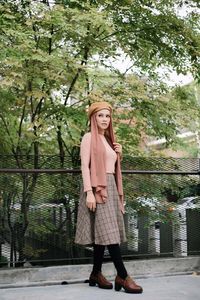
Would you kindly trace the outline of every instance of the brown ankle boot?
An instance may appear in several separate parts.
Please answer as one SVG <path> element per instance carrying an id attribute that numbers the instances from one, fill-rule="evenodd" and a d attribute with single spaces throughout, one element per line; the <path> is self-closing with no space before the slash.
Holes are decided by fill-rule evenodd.
<path id="1" fill-rule="evenodd" d="M 113 284 L 106 279 L 102 274 L 100 271 L 97 275 L 93 275 L 92 272 L 89 279 L 89 286 L 95 286 L 97 284 L 99 288 L 106 289 L 111 289 L 113 288 Z"/>
<path id="2" fill-rule="evenodd" d="M 130 276 L 128 276 L 124 279 L 120 278 L 122 277 L 116 276 L 115 281 L 115 289 L 116 291 L 120 291 L 122 287 L 124 288 L 125 292 L 130 293 L 142 293 L 143 291 L 142 287 L 136 284 Z"/>

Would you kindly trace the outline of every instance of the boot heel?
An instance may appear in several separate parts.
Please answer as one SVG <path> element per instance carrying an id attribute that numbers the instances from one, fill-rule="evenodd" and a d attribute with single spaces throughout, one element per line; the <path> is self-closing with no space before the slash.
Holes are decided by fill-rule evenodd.
<path id="1" fill-rule="evenodd" d="M 115 284 L 115 291 L 120 291 L 122 287 L 120 284 L 116 283 Z"/>
<path id="2" fill-rule="evenodd" d="M 89 281 L 89 286 L 96 286 L 96 282 L 92 280 Z"/>

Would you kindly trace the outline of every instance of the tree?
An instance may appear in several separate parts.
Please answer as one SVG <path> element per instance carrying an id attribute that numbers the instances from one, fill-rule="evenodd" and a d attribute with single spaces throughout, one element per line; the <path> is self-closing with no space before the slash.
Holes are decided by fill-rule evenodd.
<path id="1" fill-rule="evenodd" d="M 186 151 L 187 150 L 192 151 L 193 158 L 194 157 L 200 157 L 200 125 L 199 121 L 200 113 L 200 90 L 199 85 L 194 83 L 181 87 L 182 88 L 178 87 L 173 91 L 173 96 L 176 100 L 177 105 L 179 105 L 184 102 L 186 103 L 185 108 L 186 109 L 182 109 L 178 120 L 181 125 L 181 128 L 190 131 L 194 133 L 194 142 L 192 143 L 181 143 L 178 139 L 179 144 L 183 147 L 183 149 L 187 147 Z"/>
<path id="2" fill-rule="evenodd" d="M 68 139 L 73 140 L 70 130 L 74 127 L 69 119 L 69 114 L 73 111 L 68 109 L 69 100 L 77 99 L 71 108 L 87 104 L 91 101 L 87 96 L 92 92 L 101 89 L 104 96 L 114 102 L 116 107 L 128 100 L 128 106 L 132 111 L 136 108 L 135 118 L 146 120 L 146 111 L 156 111 L 158 107 L 157 100 L 151 99 L 156 90 L 148 90 L 153 85 L 146 82 L 140 84 L 138 79 L 133 84 L 133 79 L 128 78 L 108 65 L 108 59 L 116 59 L 120 54 L 120 50 L 130 57 L 138 73 L 152 75 L 154 70 L 159 66 L 170 66 L 178 72 L 192 71 L 194 75 L 198 77 L 199 67 L 198 61 L 199 49 L 198 22 L 196 9 L 198 5 L 198 1 L 192 1 L 188 4 L 184 1 L 127 1 L 70 1 L 55 1 L 56 5 L 51 6 L 49 1 L 14 1 L 4 0 L 1 5 L 1 37 L 3 42 L 1 48 L 1 80 L 4 103 L 6 98 L 11 98 L 15 111 L 19 113 L 16 120 L 20 120 L 17 130 L 17 140 L 14 140 L 15 146 L 15 151 L 19 151 L 21 141 L 26 145 L 27 134 L 31 135 L 26 151 L 37 151 L 38 143 L 46 140 L 49 128 L 48 119 L 53 120 L 61 158 L 66 150 L 72 154 L 72 145 L 66 148 L 62 130 L 68 129 Z M 102 66 L 115 72 L 115 81 L 110 86 L 104 80 L 100 86 L 96 82 L 98 78 L 98 66 Z M 182 17 L 176 13 L 183 5 L 192 11 L 186 17 Z M 144 96 L 141 91 L 136 90 L 138 83 L 145 92 Z M 163 116 L 167 110 L 166 106 L 158 113 Z M 158 122 L 151 113 L 151 124 Z M 55 100 L 55 90 L 59 91 L 58 101 Z M 5 128 L 6 123 L 2 120 Z M 21 134 L 24 130 L 26 135 Z M 77 143 L 77 139 L 72 143 Z"/>

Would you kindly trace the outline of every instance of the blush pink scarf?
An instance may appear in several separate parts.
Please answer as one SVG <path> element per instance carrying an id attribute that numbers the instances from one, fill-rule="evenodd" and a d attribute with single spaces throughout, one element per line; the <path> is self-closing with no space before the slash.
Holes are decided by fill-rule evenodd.
<path id="1" fill-rule="evenodd" d="M 98 133 L 98 129 L 96 121 L 95 114 L 93 114 L 90 119 L 91 125 L 91 161 L 90 165 L 91 175 L 91 184 L 95 189 L 95 198 L 98 203 L 105 203 L 107 199 L 107 191 L 106 186 L 107 188 L 106 176 L 105 155 L 106 155 L 104 146 Z M 121 170 L 120 157 L 117 153 L 117 160 L 115 166 L 115 176 L 116 184 L 120 199 L 121 211 L 124 212 L 124 205 L 123 192 L 122 179 Z M 108 129 L 105 135 L 105 137 L 107 136 L 111 143 L 111 147 L 113 148 L 113 144 L 115 140 L 112 124 L 112 119 L 110 119 L 110 124 Z"/>

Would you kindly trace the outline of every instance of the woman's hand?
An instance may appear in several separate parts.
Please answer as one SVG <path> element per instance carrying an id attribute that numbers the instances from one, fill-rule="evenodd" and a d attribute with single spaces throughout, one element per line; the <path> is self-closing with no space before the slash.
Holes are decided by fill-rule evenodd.
<path id="1" fill-rule="evenodd" d="M 91 191 L 87 191 L 86 201 L 86 205 L 90 210 L 94 212 L 96 208 L 96 200 L 92 190 Z"/>
<path id="2" fill-rule="evenodd" d="M 115 152 L 119 154 L 121 158 L 122 154 L 122 148 L 121 144 L 117 143 L 113 143 L 114 148 Z"/>

